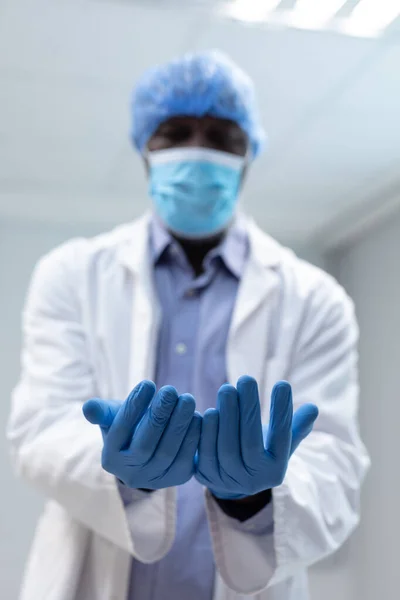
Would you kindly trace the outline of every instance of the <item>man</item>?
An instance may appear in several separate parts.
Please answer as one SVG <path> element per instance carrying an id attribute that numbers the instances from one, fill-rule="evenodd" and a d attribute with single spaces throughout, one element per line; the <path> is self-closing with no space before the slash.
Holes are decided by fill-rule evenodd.
<path id="1" fill-rule="evenodd" d="M 74 239 L 40 260 L 32 279 L 24 316 L 23 375 L 14 393 L 9 435 L 17 470 L 50 498 L 37 531 L 21 594 L 22 600 L 160 600 L 178 598 L 196 600 L 239 600 L 243 594 L 262 600 L 304 600 L 308 598 L 306 567 L 339 548 L 358 522 L 359 488 L 369 463 L 357 429 L 357 332 L 352 303 L 332 278 L 298 258 L 263 233 L 237 210 L 238 193 L 248 166 L 261 149 L 262 136 L 250 79 L 225 57 L 215 52 L 188 56 L 147 72 L 138 84 L 133 99 L 133 141 L 144 159 L 153 207 L 152 214 L 94 239 Z"/>

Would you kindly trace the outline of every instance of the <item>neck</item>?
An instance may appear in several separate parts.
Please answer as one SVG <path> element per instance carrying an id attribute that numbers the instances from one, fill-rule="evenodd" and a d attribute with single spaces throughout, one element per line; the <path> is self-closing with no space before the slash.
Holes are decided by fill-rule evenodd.
<path id="1" fill-rule="evenodd" d="M 222 232 L 209 238 L 201 239 L 192 239 L 182 238 L 173 233 L 173 236 L 178 242 L 184 251 L 188 261 L 197 276 L 201 275 L 203 271 L 203 262 L 205 257 L 211 250 L 219 245 L 227 232 Z"/>

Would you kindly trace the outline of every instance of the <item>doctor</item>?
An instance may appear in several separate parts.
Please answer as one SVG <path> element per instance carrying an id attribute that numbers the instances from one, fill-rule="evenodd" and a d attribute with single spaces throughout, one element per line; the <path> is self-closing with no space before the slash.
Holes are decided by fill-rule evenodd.
<path id="1" fill-rule="evenodd" d="M 358 523 L 359 490 L 369 462 L 358 432 L 357 329 L 351 300 L 331 277 L 300 259 L 266 235 L 237 209 L 238 196 L 248 164 L 260 153 L 263 135 L 257 114 L 252 84 L 244 73 L 219 52 L 187 56 L 145 73 L 133 96 L 133 141 L 144 160 L 153 208 L 152 214 L 93 239 L 74 239 L 43 257 L 35 269 L 24 312 L 22 374 L 13 396 L 8 434 L 17 471 L 49 498 L 37 530 L 22 587 L 20 600 L 238 600 L 244 596 L 260 600 L 308 600 L 306 567 L 337 550 Z"/>

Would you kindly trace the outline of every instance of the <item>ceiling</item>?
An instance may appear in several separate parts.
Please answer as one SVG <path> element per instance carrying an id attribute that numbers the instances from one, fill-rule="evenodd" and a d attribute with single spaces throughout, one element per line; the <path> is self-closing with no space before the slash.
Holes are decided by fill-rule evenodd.
<path id="1" fill-rule="evenodd" d="M 143 167 L 129 144 L 129 99 L 133 83 L 145 68 L 189 50 L 219 48 L 229 53 L 256 81 L 263 120 L 269 136 L 268 149 L 254 165 L 244 194 L 244 203 L 266 229 L 283 241 L 296 244 L 334 239 L 336 229 L 355 223 L 400 193 L 400 37 L 397 30 L 380 39 L 360 39 L 340 35 L 261 26 L 247 26 L 212 15 L 209 10 L 190 9 L 190 2 L 137 2 L 126 0 L 0 0 L 0 217 L 66 222 L 96 223 L 107 226 L 133 218 L 148 205 Z"/>

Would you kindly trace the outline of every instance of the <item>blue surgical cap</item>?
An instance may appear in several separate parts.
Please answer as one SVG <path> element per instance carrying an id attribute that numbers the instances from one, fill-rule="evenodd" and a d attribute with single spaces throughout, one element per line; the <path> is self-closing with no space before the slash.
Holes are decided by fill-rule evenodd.
<path id="1" fill-rule="evenodd" d="M 221 52 L 216 51 L 194 54 L 189 54 L 165 64 L 148 70 L 139 81 L 134 91 L 132 102 L 132 139 L 138 151 L 143 152 L 149 140 L 161 123 L 175 116 L 190 116 L 199 117 L 208 115 L 236 122 L 247 134 L 253 157 L 259 154 L 264 138 L 264 132 L 260 122 L 256 103 L 253 83 L 246 73 Z"/>

